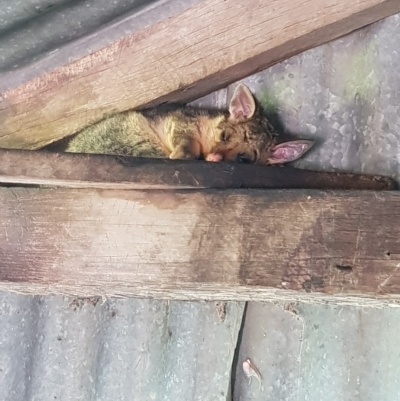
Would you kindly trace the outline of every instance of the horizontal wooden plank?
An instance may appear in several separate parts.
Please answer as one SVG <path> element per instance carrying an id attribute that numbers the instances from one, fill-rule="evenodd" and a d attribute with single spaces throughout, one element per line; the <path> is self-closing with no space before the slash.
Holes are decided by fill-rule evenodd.
<path id="1" fill-rule="evenodd" d="M 400 199 L 398 191 L 388 192 L 350 191 L 346 192 L 259 190 L 209 190 L 194 192 L 54 189 L 2 188 L 0 192 L 1 211 L 0 230 L 0 288 L 30 294 L 55 294 L 153 297 L 183 299 L 270 300 L 278 299 L 317 302 L 326 301 L 364 305 L 396 304 L 400 296 Z"/>
<path id="2" fill-rule="evenodd" d="M 288 168 L 270 167 L 258 165 L 234 164 L 148 158 L 133 158 L 104 155 L 61 153 L 53 153 L 40 151 L 0 150 L 0 184 L 32 184 L 48 186 L 57 186 L 77 188 L 128 189 L 180 189 L 223 188 L 270 188 L 345 189 L 390 190 L 395 188 L 395 181 L 385 177 L 338 173 L 327 173 Z"/>
<path id="3" fill-rule="evenodd" d="M 107 113 L 158 104 L 167 101 L 188 101 L 199 97 L 267 67 L 290 56 L 338 37 L 380 19 L 400 11 L 400 2 L 396 0 L 283 0 L 267 1 L 257 0 L 239 1 L 204 0 L 175 16 L 127 36 L 96 52 L 0 94 L 0 147 L 37 149 L 80 130 L 87 125 L 102 118 Z"/>

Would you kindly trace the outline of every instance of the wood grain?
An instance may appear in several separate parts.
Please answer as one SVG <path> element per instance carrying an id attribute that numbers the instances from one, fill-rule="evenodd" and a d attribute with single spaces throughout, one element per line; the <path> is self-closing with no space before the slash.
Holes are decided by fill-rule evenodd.
<path id="1" fill-rule="evenodd" d="M 223 188 L 264 188 L 349 189 L 390 190 L 395 188 L 395 182 L 389 178 L 385 177 L 338 173 L 327 173 L 288 168 L 271 167 L 255 165 L 219 163 L 209 163 L 201 161 L 189 161 L 162 159 L 121 157 L 106 155 L 98 155 L 63 153 L 53 153 L 41 151 L 0 150 L 0 183 L 9 184 L 56 186 L 75 188 L 126 189 L 180 189 Z"/>
<path id="2" fill-rule="evenodd" d="M 168 101 L 188 101 L 199 97 L 267 67 L 290 56 L 343 35 L 368 24 L 400 11 L 400 2 L 396 0 L 276 0 L 267 2 L 260 0 L 239 1 L 204 0 L 180 14 L 125 37 L 94 53 L 23 84 L 0 95 L 0 147 L 6 148 L 37 149 L 76 132 L 89 124 L 99 120 L 107 113 L 157 104 Z"/>
<path id="3" fill-rule="evenodd" d="M 347 192 L 256 190 L 208 190 L 197 192 L 96 190 L 4 188 L 0 190 L 1 213 L 0 228 L 0 288 L 30 294 L 67 294 L 85 296 L 157 297 L 171 299 L 256 300 L 297 300 L 305 302 L 333 302 L 345 304 L 372 305 L 397 304 L 400 294 L 400 197 L 398 192 L 351 191 Z"/>

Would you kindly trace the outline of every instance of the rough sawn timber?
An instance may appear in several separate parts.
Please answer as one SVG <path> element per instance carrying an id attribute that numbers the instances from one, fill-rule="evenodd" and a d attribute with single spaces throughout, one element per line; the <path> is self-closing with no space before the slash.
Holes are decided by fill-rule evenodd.
<path id="1" fill-rule="evenodd" d="M 134 158 L 104 155 L 61 153 L 53 153 L 42 151 L 4 150 L 0 151 L 0 183 L 11 184 L 54 186 L 77 188 L 121 189 L 164 189 L 239 188 L 286 189 L 290 188 L 313 189 L 339 189 L 390 190 L 395 188 L 395 182 L 388 177 L 310 171 L 298 169 L 234 163 L 210 163 L 202 161 L 192 161 L 149 158 Z"/>
<path id="2" fill-rule="evenodd" d="M 36 149 L 77 132 L 89 124 L 99 120 L 107 113 L 153 105 L 168 101 L 190 101 L 267 67 L 279 61 L 400 11 L 400 0 L 282 0 L 268 1 L 257 0 L 239 1 L 203 0 L 182 13 L 125 37 L 98 51 L 0 94 L 0 147 L 7 148 Z"/>
<path id="3" fill-rule="evenodd" d="M 294 300 L 306 302 L 333 302 L 345 304 L 370 305 L 396 304 L 400 297 L 400 195 L 396 192 L 374 192 L 364 191 L 336 192 L 283 190 L 209 190 L 194 192 L 50 189 L 4 188 L 0 191 L 1 212 L 0 229 L 0 288 L 30 294 L 66 294 L 84 296 L 154 297 L 172 299 L 249 300 Z"/>

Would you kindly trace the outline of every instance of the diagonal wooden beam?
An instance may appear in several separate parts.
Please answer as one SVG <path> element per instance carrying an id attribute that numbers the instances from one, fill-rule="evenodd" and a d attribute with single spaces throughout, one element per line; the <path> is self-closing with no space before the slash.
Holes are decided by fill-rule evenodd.
<path id="1" fill-rule="evenodd" d="M 18 87 L 0 94 L 0 147 L 11 148 L 37 149 L 80 130 L 85 126 L 102 118 L 106 113 L 157 104 L 168 101 L 188 101 L 206 94 L 295 54 L 333 39 L 366 25 L 400 11 L 400 2 L 396 0 L 278 0 L 270 1 L 256 0 L 240 1 L 204 0 L 178 15 L 123 38 L 96 52 L 70 64 L 58 68 Z"/>
<path id="2" fill-rule="evenodd" d="M 107 189 L 170 189 L 239 188 L 270 188 L 340 189 L 387 190 L 395 189 L 396 182 L 387 177 L 337 173 L 318 172 L 299 169 L 240 164 L 214 163 L 199 161 L 119 157 L 107 155 L 99 155 L 60 153 L 53 153 L 41 151 L 0 150 L 0 184 L 15 184 Z"/>
<path id="3" fill-rule="evenodd" d="M 311 191 L 209 190 L 196 192 L 99 190 L 2 188 L 0 192 L 1 213 L 0 226 L 0 288 L 30 294 L 54 294 L 156 297 L 173 299 L 272 300 L 276 299 L 378 306 L 400 302 L 400 196 L 396 191 L 379 193 L 366 191 L 336 192 Z"/>

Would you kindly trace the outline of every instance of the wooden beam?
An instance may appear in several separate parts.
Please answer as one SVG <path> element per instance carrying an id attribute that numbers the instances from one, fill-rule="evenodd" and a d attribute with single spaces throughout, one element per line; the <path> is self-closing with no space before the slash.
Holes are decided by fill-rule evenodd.
<path id="1" fill-rule="evenodd" d="M 395 189 L 395 182 L 389 178 L 385 177 L 338 173 L 328 173 L 289 168 L 270 167 L 255 165 L 219 163 L 211 163 L 200 161 L 189 161 L 162 159 L 117 157 L 108 155 L 98 155 L 63 153 L 53 153 L 40 151 L 0 150 L 0 184 L 16 184 L 54 186 L 77 188 L 124 189 L 190 189 L 213 188 L 284 188 L 386 190 Z"/>
<path id="2" fill-rule="evenodd" d="M 64 294 L 88 296 L 156 297 L 178 299 L 266 300 L 295 300 L 307 302 L 333 302 L 345 304 L 370 305 L 396 304 L 400 298 L 400 197 L 398 192 L 383 192 L 353 191 L 349 192 L 232 190 L 208 190 L 196 192 L 95 190 L 4 188 L 0 190 L 1 213 L 0 228 L 0 289 L 32 294 Z"/>
<path id="3" fill-rule="evenodd" d="M 361 27 L 400 11 L 400 2 L 396 0 L 282 0 L 268 1 L 256 0 L 240 1 L 204 0 L 178 15 L 123 38 L 94 53 L 23 84 L 0 95 L 0 147 L 11 148 L 37 149 L 80 130 L 87 125 L 102 118 L 106 113 L 157 104 L 168 101 L 190 101 L 300 52 L 341 36 Z"/>

